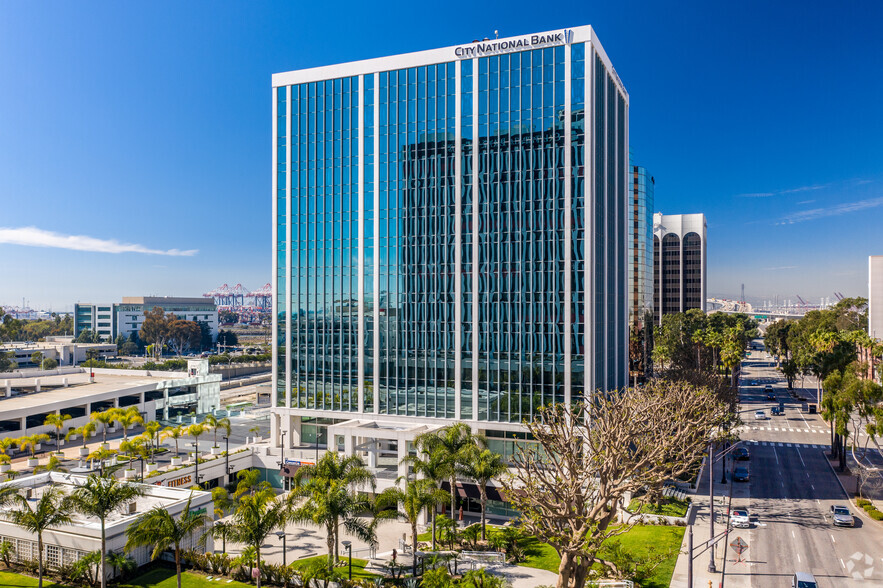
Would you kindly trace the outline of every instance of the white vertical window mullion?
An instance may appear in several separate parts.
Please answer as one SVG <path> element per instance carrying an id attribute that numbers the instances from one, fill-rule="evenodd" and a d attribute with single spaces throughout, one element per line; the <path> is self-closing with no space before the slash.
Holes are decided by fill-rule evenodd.
<path id="1" fill-rule="evenodd" d="M 455 206 L 454 283 L 454 372 L 454 410 L 455 418 L 459 419 L 461 414 L 462 366 L 462 245 L 462 157 L 461 124 L 462 111 L 461 98 L 462 92 L 461 63 L 458 59 L 454 64 L 455 72 L 455 134 L 454 189 Z"/>
<path id="2" fill-rule="evenodd" d="M 357 273 L 357 371 L 358 412 L 364 412 L 364 391 L 365 330 L 364 309 L 365 288 L 364 279 L 365 243 L 365 209 L 364 205 L 365 179 L 364 169 L 365 165 L 364 148 L 365 123 L 364 110 L 365 95 L 364 88 L 364 75 L 358 75 L 358 89 L 359 95 L 358 104 L 358 204 Z M 329 448 L 334 440 L 329 439 Z"/>
<path id="3" fill-rule="evenodd" d="M 479 298 L 478 294 L 479 286 L 479 207 L 480 189 L 478 184 L 479 174 L 479 97 L 480 87 L 479 58 L 473 58 L 472 89 L 472 122 L 473 130 L 472 157 L 473 161 L 472 178 L 472 322 L 472 419 L 478 421 L 479 389 L 479 383 L 478 379 L 480 354 L 479 353 Z"/>
<path id="4" fill-rule="evenodd" d="M 569 406 L 571 402 L 572 339 L 572 314 L 571 310 L 572 300 L 572 178 L 571 143 L 571 114 L 572 104 L 571 99 L 572 61 L 571 46 L 568 42 L 564 47 L 564 76 L 564 138 L 563 142 L 564 187 L 564 311 L 564 402 Z"/>
<path id="5" fill-rule="evenodd" d="M 593 320 L 595 316 L 595 273 L 596 261 L 595 240 L 597 231 L 595 215 L 596 200 L 595 193 L 595 139 L 597 132 L 595 121 L 595 52 L 593 43 L 587 41 L 585 53 L 585 86 L 586 90 L 584 123 L 585 135 L 585 164 L 583 168 L 584 179 L 583 183 L 586 193 L 584 199 L 585 212 L 584 217 L 586 226 L 585 235 L 584 268 L 584 394 L 590 401 L 594 394 L 595 382 L 595 346 L 596 322 Z"/>
<path id="6" fill-rule="evenodd" d="M 272 350 L 272 371 L 271 375 L 272 395 L 272 406 L 278 406 L 278 272 L 278 147 L 278 113 L 277 109 L 278 89 L 273 86 L 272 91 L 272 191 L 272 212 L 273 222 L 271 227 L 273 248 L 271 283 L 272 309 L 271 325 L 273 341 Z"/>
<path id="7" fill-rule="evenodd" d="M 292 196 L 291 192 L 292 180 L 292 138 L 291 134 L 292 124 L 292 88 L 289 84 L 286 89 L 287 100 L 286 105 L 287 109 L 286 124 L 286 257 L 285 280 L 286 312 L 285 322 L 286 344 L 285 389 L 286 399 L 285 406 L 291 408 L 291 382 L 292 345 L 291 326 L 292 304 L 292 223 Z"/>
<path id="8" fill-rule="evenodd" d="M 373 108 L 373 244 L 372 254 L 373 268 L 373 326 L 372 330 L 373 338 L 373 362 L 372 379 L 373 413 L 378 413 L 379 408 L 380 354 L 380 249 L 382 245 L 380 237 L 380 148 L 380 120 L 379 111 L 380 107 L 379 92 L 380 86 L 379 73 L 374 73 Z M 359 406 L 359 412 L 364 412 L 364 406 Z"/>

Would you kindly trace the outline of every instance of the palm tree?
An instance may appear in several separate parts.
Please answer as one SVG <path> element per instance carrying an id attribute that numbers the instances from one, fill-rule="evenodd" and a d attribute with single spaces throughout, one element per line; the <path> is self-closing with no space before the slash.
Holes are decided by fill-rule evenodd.
<path id="1" fill-rule="evenodd" d="M 123 577 L 133 570 L 137 567 L 133 559 L 128 556 L 125 553 L 109 552 L 105 558 L 108 564 L 112 566 L 115 576 L 118 569 Z"/>
<path id="2" fill-rule="evenodd" d="M 56 430 L 56 450 L 61 451 L 60 441 L 61 435 L 61 430 L 64 426 L 65 421 L 72 419 L 71 415 L 53 413 L 48 415 L 47 415 L 44 421 L 44 425 L 53 426 Z"/>
<path id="3" fill-rule="evenodd" d="M 56 527 L 70 524 L 72 511 L 71 504 L 63 495 L 60 489 L 50 486 L 45 488 L 33 508 L 30 501 L 22 495 L 17 493 L 13 495 L 12 500 L 14 507 L 5 513 L 9 521 L 27 531 L 36 534 L 38 539 L 38 588 L 42 588 L 43 574 L 43 532 L 52 527 Z"/>
<path id="4" fill-rule="evenodd" d="M 479 488 L 481 509 L 481 539 L 486 540 L 486 520 L 487 484 L 493 479 L 498 478 L 508 470 L 507 464 L 503 460 L 502 456 L 488 449 L 479 449 L 475 446 L 470 453 L 469 459 L 466 460 L 464 467 L 464 475 L 475 481 Z"/>
<path id="5" fill-rule="evenodd" d="M 118 415 L 118 409 L 109 409 L 102 412 L 92 412 L 90 416 L 91 420 L 102 424 L 103 444 L 106 444 L 107 440 L 106 436 L 107 434 L 107 429 L 113 425 L 117 421 Z"/>
<path id="6" fill-rule="evenodd" d="M 9 437 L 4 438 L 0 439 L 0 457 L 5 458 L 0 463 L 9 463 L 10 457 L 8 453 L 10 449 L 16 447 L 18 443 L 17 439 Z"/>
<path id="7" fill-rule="evenodd" d="M 464 463 L 468 458 L 470 448 L 475 446 L 483 437 L 472 434 L 471 429 L 466 423 L 458 422 L 431 433 L 425 433 L 415 438 L 415 445 L 425 453 L 441 452 L 446 466 L 448 481 L 450 485 L 451 507 L 451 517 L 455 517 L 457 492 L 456 483 L 458 475 L 462 475 Z"/>
<path id="8" fill-rule="evenodd" d="M 261 479 L 262 477 L 260 470 L 252 468 L 247 470 L 240 470 L 237 474 L 238 481 L 236 490 L 233 495 L 233 499 L 238 499 L 247 494 L 253 494 L 257 491 L 260 491 L 271 487 L 270 483 Z"/>
<path id="9" fill-rule="evenodd" d="M 214 437 L 213 438 L 213 447 L 218 449 L 217 436 L 218 429 L 223 429 L 228 437 L 231 432 L 231 426 L 230 421 L 227 417 L 219 419 L 213 414 L 209 413 L 203 421 L 203 425 L 204 425 L 213 430 Z"/>
<path id="10" fill-rule="evenodd" d="M 401 461 L 410 466 L 418 476 L 431 480 L 435 484 L 437 488 L 441 489 L 441 485 L 448 477 L 448 463 L 445 455 L 442 451 L 437 450 L 426 452 L 422 451 L 417 455 L 408 455 Z M 437 534 L 437 513 L 434 506 L 431 511 L 432 519 L 432 549 L 436 550 Z"/>
<path id="11" fill-rule="evenodd" d="M 173 427 L 168 425 L 163 431 L 162 438 L 165 439 L 169 438 L 174 439 L 175 443 L 175 457 L 179 457 L 179 451 L 178 440 L 185 435 L 184 427 L 180 426 Z"/>
<path id="12" fill-rule="evenodd" d="M 51 455 L 47 464 L 43 465 L 37 465 L 34 469 L 33 473 L 35 474 L 41 471 L 46 471 L 48 472 L 53 471 L 66 472 L 67 470 L 61 466 L 61 462 L 56 455 Z"/>
<path id="13" fill-rule="evenodd" d="M 181 513 L 177 518 L 173 516 L 164 508 L 157 506 L 137 518 L 135 522 L 129 526 L 126 532 L 127 536 L 125 550 L 129 551 L 134 548 L 145 546 L 154 546 L 151 557 L 155 559 L 170 546 L 174 548 L 178 588 L 181 588 L 181 542 L 191 537 L 212 522 L 206 513 L 197 514 L 189 509 L 192 498 L 192 492 L 185 506 Z M 200 546 L 204 545 L 205 535 L 201 533 L 198 541 Z"/>
<path id="14" fill-rule="evenodd" d="M 447 499 L 447 493 L 437 487 L 433 481 L 425 478 L 416 480 L 412 480 L 406 477 L 398 477 L 397 484 L 404 482 L 404 488 L 394 487 L 386 489 L 378 498 L 379 506 L 383 507 L 390 506 L 398 506 L 402 509 L 397 513 L 408 522 L 411 528 L 413 549 L 416 553 L 417 545 L 417 527 L 421 513 L 427 508 L 433 508 Z M 414 574 L 416 578 L 416 558 L 414 558 Z"/>
<path id="15" fill-rule="evenodd" d="M 159 433 L 163 427 L 158 421 L 148 421 L 144 427 L 145 431 L 141 434 L 148 436 L 150 440 L 150 459 L 152 460 L 154 454 L 159 445 Z"/>
<path id="16" fill-rule="evenodd" d="M 86 447 L 87 438 L 96 432 L 97 427 L 94 421 L 89 421 L 82 426 L 71 430 L 66 434 L 65 439 L 68 440 L 74 435 L 82 435 L 82 447 Z"/>
<path id="17" fill-rule="evenodd" d="M 89 476 L 85 482 L 74 490 L 71 495 L 71 501 L 76 511 L 99 519 L 101 530 L 101 555 L 106 554 L 106 520 L 108 516 L 144 494 L 144 490 L 138 486 L 122 482 L 113 477 L 100 477 L 94 474 Z M 100 563 L 101 588 L 106 588 L 106 568 L 103 556 Z"/>
<path id="18" fill-rule="evenodd" d="M 137 407 L 132 406 L 124 412 L 118 413 L 117 420 L 123 428 L 124 440 L 128 441 L 128 428 L 133 425 L 143 423 L 143 418 L 140 414 Z"/>
<path id="19" fill-rule="evenodd" d="M 288 518 L 288 506 L 284 500 L 275 497 L 273 489 L 266 489 L 242 497 L 231 521 L 231 527 L 227 529 L 227 536 L 232 540 L 254 548 L 256 556 L 256 562 L 258 570 L 257 579 L 257 588 L 260 588 L 260 549 L 267 536 L 277 528 L 283 527 Z"/>
<path id="20" fill-rule="evenodd" d="M 375 521 L 368 523 L 358 517 L 359 513 L 370 509 L 369 499 L 356 494 L 357 489 L 367 487 L 373 491 L 375 487 L 375 476 L 365 467 L 359 456 L 340 457 L 334 452 L 326 452 L 316 465 L 300 466 L 293 479 L 294 487 L 287 499 L 292 508 L 292 519 L 299 522 L 309 522 L 326 528 L 329 559 L 329 569 L 339 558 L 338 542 L 341 523 L 348 533 L 369 544 L 376 544 Z M 300 498 L 307 498 L 295 508 L 294 503 Z"/>
<path id="21" fill-rule="evenodd" d="M 187 432 L 190 436 L 194 438 L 195 455 L 195 459 L 198 463 L 199 456 L 198 438 L 206 432 L 206 426 L 202 424 L 193 424 L 187 427 Z"/>
<path id="22" fill-rule="evenodd" d="M 222 538 L 222 553 L 226 553 L 226 538 L 230 533 L 233 523 L 228 521 L 216 521 L 211 530 L 213 538 Z"/>
<path id="23" fill-rule="evenodd" d="M 38 445 L 49 440 L 50 438 L 48 434 L 42 433 L 28 436 L 24 436 L 18 439 L 18 443 L 21 449 L 30 449 L 31 456 L 32 460 L 36 457 L 35 453 Z"/>

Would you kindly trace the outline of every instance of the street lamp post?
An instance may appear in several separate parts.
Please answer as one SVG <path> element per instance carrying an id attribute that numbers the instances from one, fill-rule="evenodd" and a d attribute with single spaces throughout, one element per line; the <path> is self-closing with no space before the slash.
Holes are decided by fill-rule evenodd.
<path id="1" fill-rule="evenodd" d="M 282 566 L 286 568 L 286 535 L 284 531 L 278 531 L 275 533 L 277 537 L 281 539 L 282 543 Z"/>
<path id="2" fill-rule="evenodd" d="M 230 472 L 229 461 L 229 436 L 225 435 L 223 438 L 225 442 L 225 470 L 226 474 L 224 487 L 230 482 L 229 476 Z"/>
<path id="3" fill-rule="evenodd" d="M 709 488 L 710 506 L 710 534 L 709 539 L 710 543 L 710 558 L 708 566 L 708 572 L 713 573 L 717 572 L 715 564 L 715 553 L 713 540 L 715 535 L 714 530 L 714 495 L 713 486 L 714 480 L 713 463 L 713 443 L 709 441 L 708 454 Z"/>
<path id="4" fill-rule="evenodd" d="M 195 484 L 198 485 L 199 483 L 199 478 L 198 467 L 199 461 L 198 448 L 198 444 L 199 443 L 195 442 L 191 444 L 194 448 L 195 468 Z"/>
<path id="5" fill-rule="evenodd" d="M 688 555 L 687 584 L 687 588 L 693 588 L 693 526 L 694 525 L 690 524 L 688 530 Z"/>
<path id="6" fill-rule="evenodd" d="M 143 484 L 144 478 L 144 459 L 143 455 L 138 457 L 140 458 L 139 459 L 141 468 L 141 478 L 140 480 Z"/>
<path id="7" fill-rule="evenodd" d="M 348 553 L 348 579 L 352 581 L 352 545 L 351 541 L 344 540 L 346 541 L 342 541 L 343 546 L 345 547 Z"/>

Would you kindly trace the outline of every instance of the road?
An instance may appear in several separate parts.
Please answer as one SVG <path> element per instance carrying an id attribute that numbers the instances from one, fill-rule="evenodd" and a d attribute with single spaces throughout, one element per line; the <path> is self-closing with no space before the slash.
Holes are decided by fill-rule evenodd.
<path id="1" fill-rule="evenodd" d="M 818 414 L 807 414 L 801 411 L 802 402 L 794 401 L 787 391 L 784 379 L 775 371 L 766 353 L 755 351 L 743 365 L 740 407 L 744 424 L 741 431 L 742 442 L 752 454 L 749 462 L 750 478 L 750 483 L 734 483 L 733 506 L 747 506 L 755 522 L 750 529 L 741 529 L 730 534 L 729 542 L 738 534 L 748 543 L 747 563 L 733 563 L 735 556 L 732 550 L 728 551 L 727 581 L 733 585 L 763 588 L 791 587 L 790 578 L 795 571 L 808 571 L 815 575 L 820 587 L 883 586 L 883 525 L 872 520 L 848 501 L 826 458 L 830 440 L 828 427 Z M 856 528 L 834 528 L 828 514 L 832 504 L 847 504 L 856 518 Z M 785 416 L 770 416 L 770 409 L 780 401 L 785 402 Z M 771 383 L 778 398 L 775 402 L 767 399 L 762 386 Z M 809 402 L 816 402 L 814 380 L 803 393 Z M 755 410 L 765 410 L 766 420 L 755 420 Z"/>

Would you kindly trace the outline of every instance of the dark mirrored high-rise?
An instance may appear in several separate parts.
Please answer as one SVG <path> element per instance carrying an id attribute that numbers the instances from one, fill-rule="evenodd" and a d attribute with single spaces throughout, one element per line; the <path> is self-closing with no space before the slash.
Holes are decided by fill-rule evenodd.
<path id="1" fill-rule="evenodd" d="M 286 431 L 286 445 L 328 443 L 328 432 L 346 440 L 372 437 L 349 429 L 370 422 L 377 428 L 442 425 L 460 419 L 493 438 L 520 431 L 540 405 L 580 400 L 588 391 L 624 386 L 627 378 L 628 144 L 628 96 L 591 27 L 587 26 L 273 75 L 274 143 L 274 435 Z"/>

